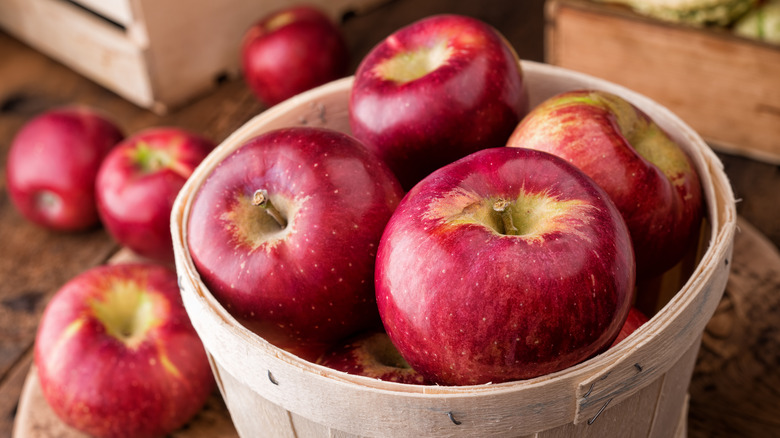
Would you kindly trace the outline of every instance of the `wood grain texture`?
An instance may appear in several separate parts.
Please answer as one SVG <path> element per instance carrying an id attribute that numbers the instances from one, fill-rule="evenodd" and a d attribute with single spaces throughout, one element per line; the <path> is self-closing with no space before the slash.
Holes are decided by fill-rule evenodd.
<path id="1" fill-rule="evenodd" d="M 0 4 L 0 26 L 37 49 L 49 54 L 75 70 L 116 91 L 143 106 L 152 106 L 154 99 L 148 65 L 144 55 L 145 47 L 133 38 L 128 37 L 124 30 L 71 3 L 57 0 L 11 0 Z"/>
<path id="2" fill-rule="evenodd" d="M 737 212 L 765 235 L 774 246 L 780 246 L 780 207 L 777 201 L 780 188 L 780 166 L 758 161 L 742 156 L 719 153 L 720 158 L 728 175 L 737 200 Z"/>
<path id="3" fill-rule="evenodd" d="M 739 38 L 724 30 L 703 29 L 665 23 L 635 14 L 620 6 L 584 0 L 555 0 L 548 3 L 547 62 L 588 73 L 619 83 L 648 96 L 673 110 L 696 129 L 706 139 L 721 149 L 780 163 L 780 103 L 780 47 Z"/>
<path id="4" fill-rule="evenodd" d="M 742 220 L 738 225 L 740 232 L 736 235 L 732 272 L 723 298 L 714 316 L 707 325 L 690 389 L 691 393 L 690 414 L 690 437 L 738 437 L 780 436 L 780 305 L 780 256 L 776 247 L 749 222 Z"/>

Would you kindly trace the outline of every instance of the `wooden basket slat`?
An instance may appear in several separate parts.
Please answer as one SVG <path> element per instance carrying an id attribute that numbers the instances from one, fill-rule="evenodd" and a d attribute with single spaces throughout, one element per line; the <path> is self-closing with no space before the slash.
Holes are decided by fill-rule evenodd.
<path id="1" fill-rule="evenodd" d="M 538 434 L 538 438 L 567 438 L 608 436 L 621 432 L 621 438 L 646 438 L 652 425 L 653 416 L 637 416 L 635 412 L 643 412 L 652 411 L 656 396 L 662 385 L 662 380 L 658 379 L 637 392 L 637 395 L 613 406 L 611 401 L 599 415 L 592 418 L 592 423 L 585 422 L 577 424 L 571 423 L 553 429 L 549 429 Z"/>
<path id="2" fill-rule="evenodd" d="M 660 378 L 673 366 L 668 357 L 680 357 L 701 336 L 701 332 L 717 306 L 720 296 L 728 276 L 728 267 L 722 263 L 705 284 L 693 284 L 691 290 L 697 293 L 688 294 L 695 299 L 680 312 L 667 312 L 668 320 L 661 325 L 647 325 L 640 328 L 636 334 L 638 342 L 617 361 L 603 368 L 602 372 L 582 382 L 578 389 L 579 404 L 575 422 L 579 423 L 593 417 L 606 400 L 613 399 L 618 402 L 631 395 L 648 381 Z M 636 368 L 637 364 L 642 368 L 641 372 Z M 686 294 L 684 289 L 678 297 Z M 681 307 L 670 306 L 671 310 Z M 657 354 L 662 350 L 666 354 Z M 590 392 L 588 397 L 583 396 Z"/>
<path id="3" fill-rule="evenodd" d="M 687 395 L 679 398 L 680 388 L 688 388 L 696 362 L 701 341 L 701 334 L 698 339 L 680 359 L 674 367 L 674 372 L 667 373 L 662 380 L 660 392 L 656 398 L 656 407 L 651 429 L 648 436 L 654 438 L 662 438 L 676 435 L 679 422 L 681 416 L 687 414 Z"/>

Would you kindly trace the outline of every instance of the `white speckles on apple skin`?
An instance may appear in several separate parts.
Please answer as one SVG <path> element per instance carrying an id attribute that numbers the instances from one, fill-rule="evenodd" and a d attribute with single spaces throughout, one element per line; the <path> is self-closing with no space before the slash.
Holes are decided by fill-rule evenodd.
<path id="1" fill-rule="evenodd" d="M 198 411 L 213 389 L 213 379 L 205 352 L 199 339 L 189 323 L 185 310 L 182 306 L 176 274 L 160 266 L 129 264 L 100 266 L 75 278 L 51 299 L 42 318 L 40 329 L 36 338 L 36 363 L 42 388 L 52 406 L 61 416 L 64 411 L 57 404 L 64 400 L 67 408 L 81 405 L 83 412 L 99 415 L 99 423 L 126 426 L 123 431 L 135 436 L 163 436 L 173 428 L 163 432 L 156 430 L 161 423 L 177 422 L 174 411 L 191 415 Z M 94 324 L 81 324 L 77 331 L 68 333 L 68 343 L 61 343 L 62 329 L 56 327 L 62 324 L 72 325 L 71 314 L 85 319 L 89 313 L 83 307 L 92 300 L 102 300 L 106 297 L 91 294 L 106 292 L 105 288 L 119 278 L 131 279 L 152 294 L 153 304 L 158 320 L 130 351 L 123 342 L 118 341 Z M 171 376 L 189 383 L 170 392 Z M 124 424 L 123 420 L 134 416 L 150 420 L 142 424 Z M 88 427 L 81 432 L 106 436 L 109 431 Z M 96 392 L 102 394 L 109 392 L 114 396 L 97 400 L 92 396 Z M 50 350 L 52 341 L 57 342 L 57 356 L 43 352 Z M 89 423 L 89 418 L 74 419 L 83 426 Z M 50 372 L 57 369 L 64 371 L 58 377 Z M 78 351 L 79 346 L 91 346 L 88 350 Z M 58 318 L 50 319 L 45 316 L 50 312 Z M 122 368 L 119 373 L 109 368 L 117 366 Z M 86 293 L 91 296 L 74 296 L 74 290 L 78 294 Z M 138 389 L 139 382 L 144 382 L 142 391 Z M 50 364 L 48 358 L 56 359 L 56 363 Z M 171 418 L 160 421 L 158 416 Z M 160 269 L 162 276 L 152 271 Z M 166 301 L 156 302 L 164 296 Z M 119 277 L 113 277 L 122 270 Z"/>
<path id="2" fill-rule="evenodd" d="M 355 74 L 356 78 L 350 100 L 350 124 L 354 135 L 361 139 L 389 163 L 407 190 L 431 171 L 481 148 L 486 144 L 501 145 L 528 109 L 527 93 L 517 57 L 494 30 L 469 17 L 440 16 L 414 23 L 391 36 L 365 57 Z M 431 52 L 428 59 L 440 67 L 399 86 L 399 75 L 377 74 L 387 65 L 406 64 L 393 57 L 409 56 L 409 52 L 427 52 Z M 414 34 L 421 31 L 430 33 L 432 39 L 447 41 L 444 50 L 429 50 L 420 46 Z M 430 154 L 432 139 L 436 139 L 436 153 Z M 459 38 L 464 34 L 479 35 L 479 38 Z M 393 41 L 403 41 L 395 48 Z"/>
<path id="3" fill-rule="evenodd" d="M 415 196 L 407 196 L 386 228 L 378 253 L 376 286 L 379 307 L 389 334 L 414 368 L 439 384 L 475 384 L 527 378 L 576 363 L 578 354 L 587 356 L 611 335 L 610 330 L 619 328 L 619 320 L 633 293 L 633 262 L 628 234 L 614 206 L 597 215 L 597 219 L 612 223 L 611 228 L 593 227 L 591 239 L 581 239 L 581 235 L 572 234 L 573 244 L 566 244 L 565 233 L 546 241 L 546 245 L 517 245 L 505 236 L 484 237 L 493 232 L 486 227 L 472 225 L 444 226 L 434 218 L 420 218 L 425 195 L 446 192 L 437 182 L 459 183 L 450 172 L 447 179 L 430 176 L 430 185 L 424 181 L 415 187 Z M 611 284 L 612 269 L 603 269 L 613 263 L 620 265 L 625 277 Z M 572 291 L 582 291 L 568 296 L 557 288 L 570 282 Z M 549 353 L 553 347 L 562 351 L 560 359 L 550 359 Z M 469 372 L 440 374 L 452 366 Z M 604 239 L 604 230 L 612 230 L 618 238 Z M 590 195 L 585 198 L 603 204 L 605 198 Z M 592 257 L 591 245 L 597 245 L 600 257 Z M 524 187 L 523 183 L 513 183 L 513 187 Z M 517 363 L 513 369 L 503 365 Z"/>
<path id="4" fill-rule="evenodd" d="M 678 262 L 695 241 L 703 214 L 701 184 L 696 172 L 685 152 L 644 113 L 619 97 L 604 92 L 589 90 L 575 90 L 552 97 L 535 108 L 513 134 L 508 143 L 546 151 L 565 158 L 594 179 L 609 195 L 623 215 L 632 234 L 637 263 L 637 276 L 647 278 L 657 275 Z M 593 160 L 597 154 L 601 159 Z"/>

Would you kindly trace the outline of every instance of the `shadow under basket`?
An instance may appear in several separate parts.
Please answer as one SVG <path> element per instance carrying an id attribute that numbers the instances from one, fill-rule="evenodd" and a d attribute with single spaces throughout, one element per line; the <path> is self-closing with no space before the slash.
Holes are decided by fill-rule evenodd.
<path id="1" fill-rule="evenodd" d="M 407 385 L 351 375 L 313 364 L 274 346 L 238 323 L 217 301 L 201 281 L 187 249 L 187 224 L 192 198 L 215 165 L 250 138 L 268 130 L 291 126 L 322 126 L 349 133 L 348 100 L 352 77 L 336 81 L 302 94 L 265 111 L 231 134 L 198 168 L 178 195 L 172 217 L 175 257 L 185 307 L 208 352 L 216 379 L 238 432 L 244 437 L 344 437 L 373 436 L 390 437 L 447 436 L 538 437 L 658 437 L 687 436 L 687 392 L 703 331 L 721 299 L 728 278 L 736 221 L 735 200 L 721 163 L 696 132 L 668 110 L 640 94 L 601 79 L 545 64 L 521 61 L 533 105 L 561 91 L 584 88 L 602 89 L 623 96 L 651 116 L 689 152 L 701 177 L 707 211 L 697 252 L 653 285 L 666 300 L 650 320 L 621 343 L 602 354 L 560 372 L 524 381 L 457 387 Z"/>

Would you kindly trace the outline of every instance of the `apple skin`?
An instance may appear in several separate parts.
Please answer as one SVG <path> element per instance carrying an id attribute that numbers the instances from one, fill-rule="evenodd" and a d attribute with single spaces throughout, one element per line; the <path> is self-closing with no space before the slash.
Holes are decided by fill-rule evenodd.
<path id="1" fill-rule="evenodd" d="M 636 307 L 632 307 L 629 312 L 624 324 L 619 332 L 617 337 L 610 346 L 610 348 L 614 347 L 649 320 L 649 318 Z"/>
<path id="2" fill-rule="evenodd" d="M 458 15 L 444 14 L 427 17 L 400 29 L 373 48 L 361 62 L 356 72 L 349 103 L 349 119 L 352 133 L 383 159 L 398 177 L 406 191 L 434 170 L 480 149 L 503 146 L 517 124 L 528 111 L 528 95 L 518 56 L 500 33 L 487 24 L 476 19 Z"/>
<path id="3" fill-rule="evenodd" d="M 172 265 L 174 261 L 170 222 L 170 217 L 174 200 L 181 188 L 197 166 L 215 147 L 215 142 L 183 129 L 172 127 L 158 127 L 145 130 L 128 137 L 109 153 L 101 165 L 96 180 L 96 194 L 98 211 L 101 221 L 115 240 L 140 255 L 155 261 Z"/>
<path id="4" fill-rule="evenodd" d="M 689 157 L 663 130 L 642 111 L 621 97 L 600 90 L 576 90 L 555 95 L 539 105 L 516 127 L 507 145 L 536 149 L 560 156 L 581 169 L 605 189 L 620 210 L 630 230 L 636 256 L 638 277 L 643 280 L 659 275 L 679 262 L 696 241 L 703 216 L 703 201 L 699 177 Z"/>
<path id="5" fill-rule="evenodd" d="M 551 154 L 526 149 L 501 147 L 479 151 L 438 170 L 424 179 L 406 195 L 387 225 L 378 251 L 375 283 L 378 308 L 388 335 L 411 367 L 437 385 L 470 385 L 527 379 L 558 371 L 580 362 L 607 348 L 622 327 L 634 296 L 635 270 L 633 251 L 625 223 L 606 193 L 580 170 Z M 503 214 L 495 210 L 502 200 L 510 203 Z M 516 236 L 507 231 L 517 227 Z"/>
<path id="6" fill-rule="evenodd" d="M 245 81 L 254 94 L 266 105 L 271 106 L 302 92 L 342 77 L 346 75 L 349 66 L 350 56 L 346 43 L 339 27 L 320 9 L 305 4 L 281 9 L 264 17 L 247 30 L 243 38 L 241 46 L 241 63 Z"/>
<path id="7" fill-rule="evenodd" d="M 382 331 L 368 331 L 355 336 L 342 343 L 335 345 L 331 348 L 317 360 L 318 364 L 340 371 L 352 374 L 365 376 L 385 381 L 398 383 L 422 385 L 428 384 L 424 377 L 409 366 L 392 343 L 388 335 Z"/>
<path id="8" fill-rule="evenodd" d="M 71 427 L 96 437 L 146 437 L 163 436 L 181 427 L 199 411 L 213 391 L 215 384 L 204 348 L 189 320 L 182 303 L 175 272 L 161 265 L 130 263 L 94 267 L 73 278 L 58 291 L 46 307 L 38 329 L 34 351 L 34 360 L 44 397 L 58 417 Z"/>
<path id="9" fill-rule="evenodd" d="M 21 128 L 12 141 L 6 165 L 7 186 L 12 202 L 25 218 L 45 228 L 68 232 L 86 230 L 100 224 L 94 196 L 96 174 L 104 157 L 123 137 L 123 133 L 114 123 L 96 109 L 84 106 L 69 106 L 48 110 L 31 119 Z"/>
<path id="10" fill-rule="evenodd" d="M 188 245 L 194 263 L 203 281 L 215 297 L 244 325 L 277 346 L 314 361 L 330 344 L 368 328 L 381 326 L 375 301 L 373 280 L 376 252 L 383 229 L 403 195 L 400 185 L 388 168 L 356 139 L 346 134 L 324 128 L 294 127 L 270 131 L 249 140 L 216 166 L 194 196 L 187 227 Z M 286 223 L 283 227 L 260 206 L 251 204 L 257 190 L 265 190 L 275 210 L 283 217 Z"/>

